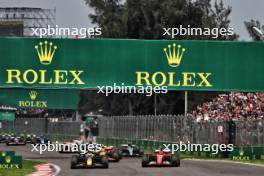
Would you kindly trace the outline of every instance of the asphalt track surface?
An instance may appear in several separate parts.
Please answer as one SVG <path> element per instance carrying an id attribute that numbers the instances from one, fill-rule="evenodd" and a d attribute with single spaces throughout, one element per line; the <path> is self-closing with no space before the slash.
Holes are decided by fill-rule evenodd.
<path id="1" fill-rule="evenodd" d="M 71 154 L 61 154 L 57 152 L 47 152 L 41 155 L 36 152 L 31 152 L 31 147 L 29 144 L 26 146 L 7 146 L 4 144 L 0 144 L 0 150 L 3 151 L 11 150 L 15 151 L 17 155 L 22 155 L 24 159 L 28 159 L 40 161 L 49 162 L 58 165 L 61 169 L 61 176 L 263 176 L 264 172 L 264 167 L 254 166 L 241 164 L 231 163 L 205 161 L 183 160 L 181 162 L 181 167 L 177 168 L 166 167 L 152 168 L 141 168 L 141 158 L 126 158 L 122 159 L 119 163 L 110 163 L 109 168 L 107 169 L 70 169 L 70 164 Z"/>

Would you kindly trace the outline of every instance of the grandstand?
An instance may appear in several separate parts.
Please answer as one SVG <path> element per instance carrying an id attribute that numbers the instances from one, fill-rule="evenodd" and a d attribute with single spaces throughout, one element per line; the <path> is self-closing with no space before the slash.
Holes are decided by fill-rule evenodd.
<path id="1" fill-rule="evenodd" d="M 232 92 L 228 94 L 220 94 L 216 97 L 211 100 L 212 101 L 205 102 L 200 105 L 199 104 L 195 110 L 193 110 L 192 115 L 196 116 L 197 121 L 206 120 L 223 120 L 227 121 L 232 120 L 246 120 L 259 119 L 263 119 L 264 115 L 264 93 L 240 93 L 238 92 L 234 93 Z"/>
<path id="2" fill-rule="evenodd" d="M 47 27 L 48 25 L 52 27 L 55 26 L 56 16 L 56 10 L 54 9 L 28 8 L 30 7 L 1 7 L 0 10 L 0 36 L 31 36 L 32 32 L 32 28 L 40 28 Z"/>

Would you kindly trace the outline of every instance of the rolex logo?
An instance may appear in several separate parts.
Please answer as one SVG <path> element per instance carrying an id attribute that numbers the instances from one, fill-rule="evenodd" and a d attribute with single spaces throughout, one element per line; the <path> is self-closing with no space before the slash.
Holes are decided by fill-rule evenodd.
<path id="1" fill-rule="evenodd" d="M 45 65 L 49 65 L 52 61 L 54 54 L 57 48 L 58 47 L 52 44 L 54 43 L 50 42 L 48 44 L 48 41 L 44 41 L 44 43 L 42 42 L 39 43 L 39 45 L 35 45 L 35 49 L 37 50 L 38 56 L 41 64 Z"/>
<path id="2" fill-rule="evenodd" d="M 239 152 L 240 156 L 243 156 L 244 154 L 244 150 L 242 148 Z"/>
<path id="3" fill-rule="evenodd" d="M 181 47 L 181 45 L 176 45 L 174 42 L 172 45 L 168 45 L 168 48 L 164 48 L 164 51 L 166 55 L 169 66 L 174 67 L 176 67 L 180 65 L 183 55 L 185 51 L 185 48 Z"/>
<path id="4" fill-rule="evenodd" d="M 10 163 L 11 161 L 11 156 L 5 156 L 5 159 L 6 163 Z"/>
<path id="5" fill-rule="evenodd" d="M 30 90 L 29 95 L 32 101 L 33 100 L 34 101 L 37 97 L 38 93 L 35 91 L 31 91 Z"/>

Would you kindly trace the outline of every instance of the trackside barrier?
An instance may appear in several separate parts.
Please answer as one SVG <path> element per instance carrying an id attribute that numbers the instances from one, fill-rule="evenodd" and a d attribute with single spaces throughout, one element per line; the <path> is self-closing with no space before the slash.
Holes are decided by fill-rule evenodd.
<path id="1" fill-rule="evenodd" d="M 98 118 L 99 132 L 99 136 L 105 138 L 115 138 L 136 140 L 165 141 L 169 141 L 177 143 L 181 141 L 199 144 L 219 144 L 230 143 L 236 146 L 264 146 L 264 120 L 233 121 L 202 121 L 198 122 L 193 116 L 183 116 L 165 115 L 155 116 L 112 116 L 108 117 L 106 116 Z M 79 135 L 82 122 L 64 121 L 54 122 L 44 118 L 35 118 L 16 118 L 14 122 L 6 121 L 1 121 L 2 125 L 0 129 L 0 133 L 12 132 L 15 133 L 33 133 L 37 135 L 51 135 L 55 134 L 66 135 Z"/>
<path id="2" fill-rule="evenodd" d="M 46 135 L 48 139 L 54 142 L 56 141 L 60 142 L 74 140 L 79 139 L 79 136 L 77 135 L 69 135 L 55 134 L 50 134 Z"/>
<path id="3" fill-rule="evenodd" d="M 264 160 L 264 147 L 234 147 L 234 150 L 231 152 L 220 152 L 217 154 L 212 154 L 212 151 L 204 152 L 199 152 L 201 151 L 195 152 L 188 151 L 184 152 L 181 152 L 180 155 L 184 157 L 189 157 L 210 158 L 229 158 L 233 160 L 240 160 L 238 161 L 245 160 L 243 161 L 250 160 Z M 140 148 L 144 149 L 145 153 L 149 153 L 156 149 L 164 144 L 171 144 L 171 142 L 164 141 L 138 140 L 123 139 L 117 138 L 106 138 L 98 137 L 97 139 L 97 143 L 108 145 L 120 146 L 121 144 L 125 144 L 129 143 L 138 145 Z"/>
<path id="4" fill-rule="evenodd" d="M 240 121 L 222 121 L 220 120 L 216 121 L 212 120 L 208 121 L 197 121 L 197 119 L 192 116 L 172 115 L 161 115 L 155 116 L 106 116 L 98 118 L 99 130 L 99 136 L 105 138 L 123 138 L 140 140 L 144 139 L 162 141 L 170 141 L 178 143 L 182 141 L 186 143 L 207 144 L 223 144 L 228 143 L 237 146 L 264 146 L 264 120 L 260 119 L 256 120 Z"/>
<path id="5" fill-rule="evenodd" d="M 0 129 L 0 132 L 4 132 L 23 133 L 21 132 L 28 133 L 33 133 L 37 135 L 55 134 L 59 134 L 66 135 L 64 134 L 71 135 L 78 135 L 80 131 L 80 126 L 82 122 L 74 122 L 68 121 L 60 122 L 62 121 L 57 122 L 53 122 L 48 119 L 42 118 L 35 118 L 31 117 L 33 118 L 16 118 L 14 122 L 8 121 L 1 121 L 2 125 Z"/>

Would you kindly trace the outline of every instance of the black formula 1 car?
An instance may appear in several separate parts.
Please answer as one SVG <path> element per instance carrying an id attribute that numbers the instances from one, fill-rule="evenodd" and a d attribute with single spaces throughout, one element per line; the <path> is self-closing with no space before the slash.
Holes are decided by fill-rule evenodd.
<path id="1" fill-rule="evenodd" d="M 32 140 L 32 144 L 43 144 L 47 145 L 49 141 L 46 137 L 42 136 L 38 137 L 36 137 Z"/>
<path id="2" fill-rule="evenodd" d="M 105 151 L 109 161 L 117 162 L 121 161 L 119 160 L 123 158 L 122 157 L 121 153 L 119 149 L 113 146 L 103 146 L 103 150 Z"/>
<path id="3" fill-rule="evenodd" d="M 0 136 L 0 143 L 6 143 L 8 139 L 12 137 L 14 135 L 10 133 L 2 133 Z"/>
<path id="4" fill-rule="evenodd" d="M 71 169 L 82 168 L 94 168 L 98 167 L 103 168 L 107 168 L 109 167 L 108 162 L 108 158 L 105 152 L 103 151 L 99 151 L 101 152 L 88 152 L 85 154 L 73 155 L 71 159 Z"/>
<path id="5" fill-rule="evenodd" d="M 179 156 L 173 155 L 171 151 L 169 150 L 157 149 L 159 150 L 155 150 L 155 152 L 151 154 L 147 155 L 144 155 L 142 159 L 142 167 L 157 166 L 162 166 L 179 167 L 180 165 L 180 160 Z"/>
<path id="6" fill-rule="evenodd" d="M 33 142 L 37 136 L 34 134 L 27 134 L 26 138 L 26 142 L 29 143 L 33 143 Z"/>
<path id="7" fill-rule="evenodd" d="M 6 140 L 6 144 L 7 146 L 14 145 L 26 145 L 26 140 L 22 137 L 11 137 Z"/>
<path id="8" fill-rule="evenodd" d="M 122 144 L 120 148 L 121 154 L 122 156 L 127 157 L 142 157 L 144 155 L 144 151 L 137 146 L 136 145 L 128 144 Z"/>

